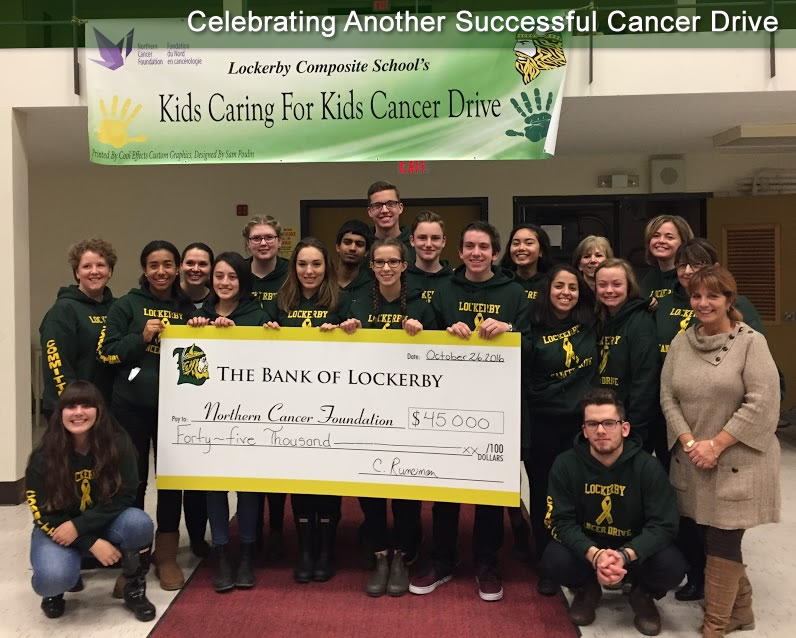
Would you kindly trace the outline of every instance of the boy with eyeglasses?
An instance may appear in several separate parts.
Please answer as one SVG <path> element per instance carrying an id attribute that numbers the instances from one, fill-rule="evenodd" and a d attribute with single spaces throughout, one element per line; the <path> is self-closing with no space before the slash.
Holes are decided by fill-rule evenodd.
<path id="1" fill-rule="evenodd" d="M 632 585 L 629 601 L 635 615 L 633 624 L 641 634 L 653 636 L 661 632 L 661 619 L 654 602 L 680 583 L 687 568 L 685 560 L 673 543 L 678 527 L 679 513 L 674 492 L 660 463 L 642 450 L 640 438 L 625 419 L 624 407 L 613 391 L 601 387 L 586 391 L 582 399 L 583 425 L 573 447 L 557 457 L 549 476 L 546 522 L 554 539 L 544 551 L 541 567 L 558 584 L 574 589 L 576 593 L 569 610 L 569 618 L 575 625 L 584 626 L 595 622 L 596 608 L 602 594 L 602 585 L 614 585 L 626 580 Z"/>
<path id="2" fill-rule="evenodd" d="M 414 263 L 415 255 L 414 250 L 409 240 L 410 234 L 409 228 L 400 225 L 400 217 L 404 209 L 399 193 L 395 185 L 385 181 L 378 181 L 370 185 L 367 192 L 368 204 L 367 211 L 374 224 L 373 233 L 375 239 L 397 238 L 409 249 L 410 263 Z"/>

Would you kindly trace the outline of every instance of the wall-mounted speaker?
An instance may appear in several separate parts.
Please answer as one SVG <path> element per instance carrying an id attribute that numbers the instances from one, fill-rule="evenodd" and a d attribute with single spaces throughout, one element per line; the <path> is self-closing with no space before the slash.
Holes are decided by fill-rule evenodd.
<path id="1" fill-rule="evenodd" d="M 654 158 L 650 160 L 650 192 L 655 193 L 682 192 L 686 192 L 685 160 L 681 158 Z"/>

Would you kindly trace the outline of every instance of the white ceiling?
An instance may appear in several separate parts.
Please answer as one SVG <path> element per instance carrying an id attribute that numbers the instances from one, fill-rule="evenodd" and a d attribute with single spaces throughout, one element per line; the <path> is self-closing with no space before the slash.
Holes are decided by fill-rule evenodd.
<path id="1" fill-rule="evenodd" d="M 743 123 L 796 123 L 796 92 L 769 92 L 760 93 L 661 95 L 565 98 L 563 105 L 556 155 L 564 156 L 602 154 L 673 154 L 710 151 L 712 146 L 711 136 Z M 79 165 L 88 163 L 87 122 L 87 107 L 27 108 L 28 118 L 25 136 L 31 165 Z M 745 149 L 758 152 L 762 149 Z"/>

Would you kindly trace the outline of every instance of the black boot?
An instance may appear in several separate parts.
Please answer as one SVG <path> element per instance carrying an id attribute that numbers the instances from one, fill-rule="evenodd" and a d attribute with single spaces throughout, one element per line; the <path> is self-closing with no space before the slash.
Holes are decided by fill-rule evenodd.
<path id="1" fill-rule="evenodd" d="M 239 563 L 237 573 L 235 580 L 235 587 L 243 589 L 249 589 L 253 587 L 255 583 L 254 566 L 254 561 L 256 550 L 255 543 L 240 543 L 240 552 Z"/>
<path id="2" fill-rule="evenodd" d="M 335 574 L 335 569 L 334 552 L 336 535 L 337 521 L 330 519 L 320 519 L 318 527 L 319 547 L 318 558 L 315 564 L 312 576 L 313 580 L 317 582 L 324 582 L 330 580 Z"/>
<path id="3" fill-rule="evenodd" d="M 41 608 L 46 616 L 53 619 L 63 615 L 65 608 L 65 603 L 63 594 L 58 594 L 60 595 L 49 597 L 43 597 L 41 604 Z"/>
<path id="4" fill-rule="evenodd" d="M 314 560 L 314 542 L 315 538 L 314 520 L 300 516 L 295 522 L 296 526 L 298 545 L 298 559 L 294 571 L 294 580 L 298 583 L 308 583 L 312 580 L 315 561 Z"/>
<path id="5" fill-rule="evenodd" d="M 233 570 L 228 551 L 228 544 L 213 547 L 216 560 L 216 569 L 214 577 L 213 584 L 215 591 L 220 593 L 232 590 L 235 585 L 235 580 L 233 577 Z"/>
<path id="6" fill-rule="evenodd" d="M 155 618 L 156 610 L 154 606 L 146 597 L 146 572 L 142 566 L 139 552 L 135 550 L 122 550 L 122 571 L 126 581 L 123 596 L 125 606 L 133 611 L 136 618 L 141 621 L 150 621 Z"/>

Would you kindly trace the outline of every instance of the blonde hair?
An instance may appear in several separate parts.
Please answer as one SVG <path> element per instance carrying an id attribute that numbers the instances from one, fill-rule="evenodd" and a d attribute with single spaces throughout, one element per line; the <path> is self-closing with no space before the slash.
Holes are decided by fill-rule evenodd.
<path id="1" fill-rule="evenodd" d="M 605 253 L 606 259 L 612 259 L 614 255 L 610 242 L 606 237 L 593 235 L 587 235 L 578 245 L 573 253 L 572 264 L 575 268 L 579 270 L 579 263 L 584 254 L 594 247 L 601 249 Z"/>
<path id="2" fill-rule="evenodd" d="M 244 237 L 246 250 L 249 251 L 248 242 L 251 231 L 254 227 L 262 225 L 270 226 L 279 239 L 280 237 L 281 239 L 283 230 L 281 225 L 277 219 L 270 215 L 263 216 L 253 216 L 244 227 L 241 235 Z"/>
<path id="3" fill-rule="evenodd" d="M 663 214 L 652 218 L 647 224 L 644 231 L 645 253 L 645 261 L 651 265 L 656 265 L 657 261 L 650 251 L 649 245 L 653 235 L 664 223 L 672 223 L 676 228 L 680 237 L 681 243 L 694 239 L 694 233 L 687 221 L 679 215 Z"/>

